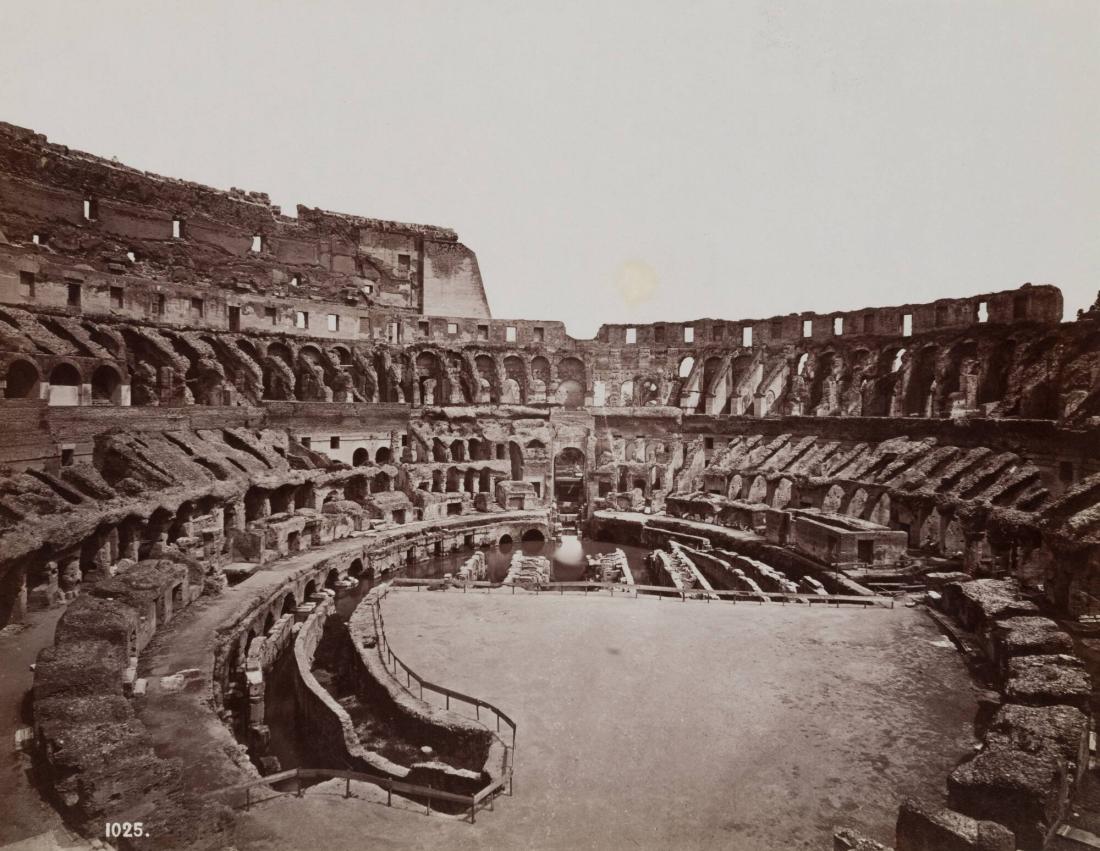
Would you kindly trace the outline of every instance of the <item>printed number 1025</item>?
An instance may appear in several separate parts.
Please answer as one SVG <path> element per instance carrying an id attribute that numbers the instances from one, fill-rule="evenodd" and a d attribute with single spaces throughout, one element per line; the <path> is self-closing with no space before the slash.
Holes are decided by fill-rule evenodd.
<path id="1" fill-rule="evenodd" d="M 106 838 L 110 839 L 121 838 L 141 838 L 147 835 L 142 822 L 106 822 L 105 829 Z"/>

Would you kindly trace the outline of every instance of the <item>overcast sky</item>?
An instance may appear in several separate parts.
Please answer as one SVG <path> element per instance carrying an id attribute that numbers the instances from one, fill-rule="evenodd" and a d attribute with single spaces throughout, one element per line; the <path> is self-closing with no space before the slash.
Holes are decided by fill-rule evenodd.
<path id="1" fill-rule="evenodd" d="M 1070 317 L 1094 300 L 1100 279 L 1100 1 L 671 2 L 359 2 L 26 3 L 0 0 L 0 120 L 34 128 L 53 140 L 156 172 L 218 186 L 262 190 L 291 212 L 297 203 L 368 216 L 451 226 L 477 252 L 494 316 L 564 320 L 574 336 L 590 336 L 601 322 L 757 318 L 802 310 L 851 309 L 989 292 L 1029 281 L 1061 285 Z"/>

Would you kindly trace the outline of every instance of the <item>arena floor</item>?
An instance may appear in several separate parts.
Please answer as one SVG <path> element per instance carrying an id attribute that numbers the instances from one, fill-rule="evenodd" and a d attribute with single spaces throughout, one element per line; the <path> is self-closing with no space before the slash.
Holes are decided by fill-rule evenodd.
<path id="1" fill-rule="evenodd" d="M 429 679 L 496 703 L 519 725 L 515 795 L 480 815 L 475 826 L 321 796 L 268 802 L 239 824 L 238 847 L 353 847 L 369 841 L 378 847 L 517 848 L 631 848 L 818 849 L 830 847 L 833 827 L 850 824 L 883 841 L 892 841 L 898 801 L 905 796 L 939 797 L 947 774 L 973 743 L 974 693 L 961 661 L 920 609 L 843 609 L 780 605 L 682 603 L 649 599 L 401 592 L 392 593 L 383 604 L 390 643 L 409 665 Z"/>

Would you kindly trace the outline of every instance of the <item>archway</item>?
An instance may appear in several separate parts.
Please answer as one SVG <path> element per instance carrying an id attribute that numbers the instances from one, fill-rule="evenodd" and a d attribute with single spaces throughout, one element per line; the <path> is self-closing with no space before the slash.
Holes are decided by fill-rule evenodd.
<path id="1" fill-rule="evenodd" d="M 564 514 L 578 514 L 582 511 L 585 499 L 584 476 L 587 456 L 577 447 L 565 447 L 554 458 L 554 498 L 560 512 Z"/>
<path id="2" fill-rule="evenodd" d="M 366 448 L 360 447 L 355 450 L 352 457 L 353 466 L 366 466 L 369 462 L 369 453 Z"/>
<path id="3" fill-rule="evenodd" d="M 37 367 L 29 361 L 23 360 L 15 360 L 9 365 L 6 378 L 5 393 L 5 398 L 37 398 L 39 385 L 39 373 Z"/>
<path id="4" fill-rule="evenodd" d="M 523 533 L 521 540 L 526 543 L 537 542 L 545 542 L 545 536 L 539 529 L 530 529 Z"/>
<path id="5" fill-rule="evenodd" d="M 107 365 L 101 365 L 93 372 L 91 386 L 93 404 L 120 404 L 121 400 L 120 396 L 121 378 L 117 370 Z"/>
<path id="6" fill-rule="evenodd" d="M 392 454 L 391 448 L 388 446 L 383 446 L 376 451 L 375 460 L 377 464 L 387 464 L 391 462 Z"/>
<path id="7" fill-rule="evenodd" d="M 49 393 L 48 406 L 79 406 L 81 380 L 79 372 L 72 364 L 63 363 L 56 366 L 51 372 L 49 378 Z"/>

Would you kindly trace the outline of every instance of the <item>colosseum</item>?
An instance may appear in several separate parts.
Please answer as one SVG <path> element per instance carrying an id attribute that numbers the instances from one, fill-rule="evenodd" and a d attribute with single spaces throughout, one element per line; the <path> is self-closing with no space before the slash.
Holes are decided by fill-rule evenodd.
<path id="1" fill-rule="evenodd" d="M 1031 283 L 944 300 L 825 313 L 602 326 L 593 339 L 575 339 L 554 319 L 494 318 L 475 254 L 453 230 L 304 207 L 287 216 L 264 195 L 159 176 L 49 141 L 32 130 L 0 123 L 0 414 L 9 441 L 0 451 L 0 697 L 11 754 L 0 777 L 1 838 L 15 848 L 517 847 L 976 850 L 1070 848 L 1100 842 L 1100 786 L 1093 770 L 1092 675 L 1100 658 L 1100 303 L 1066 323 L 1058 287 Z"/>

